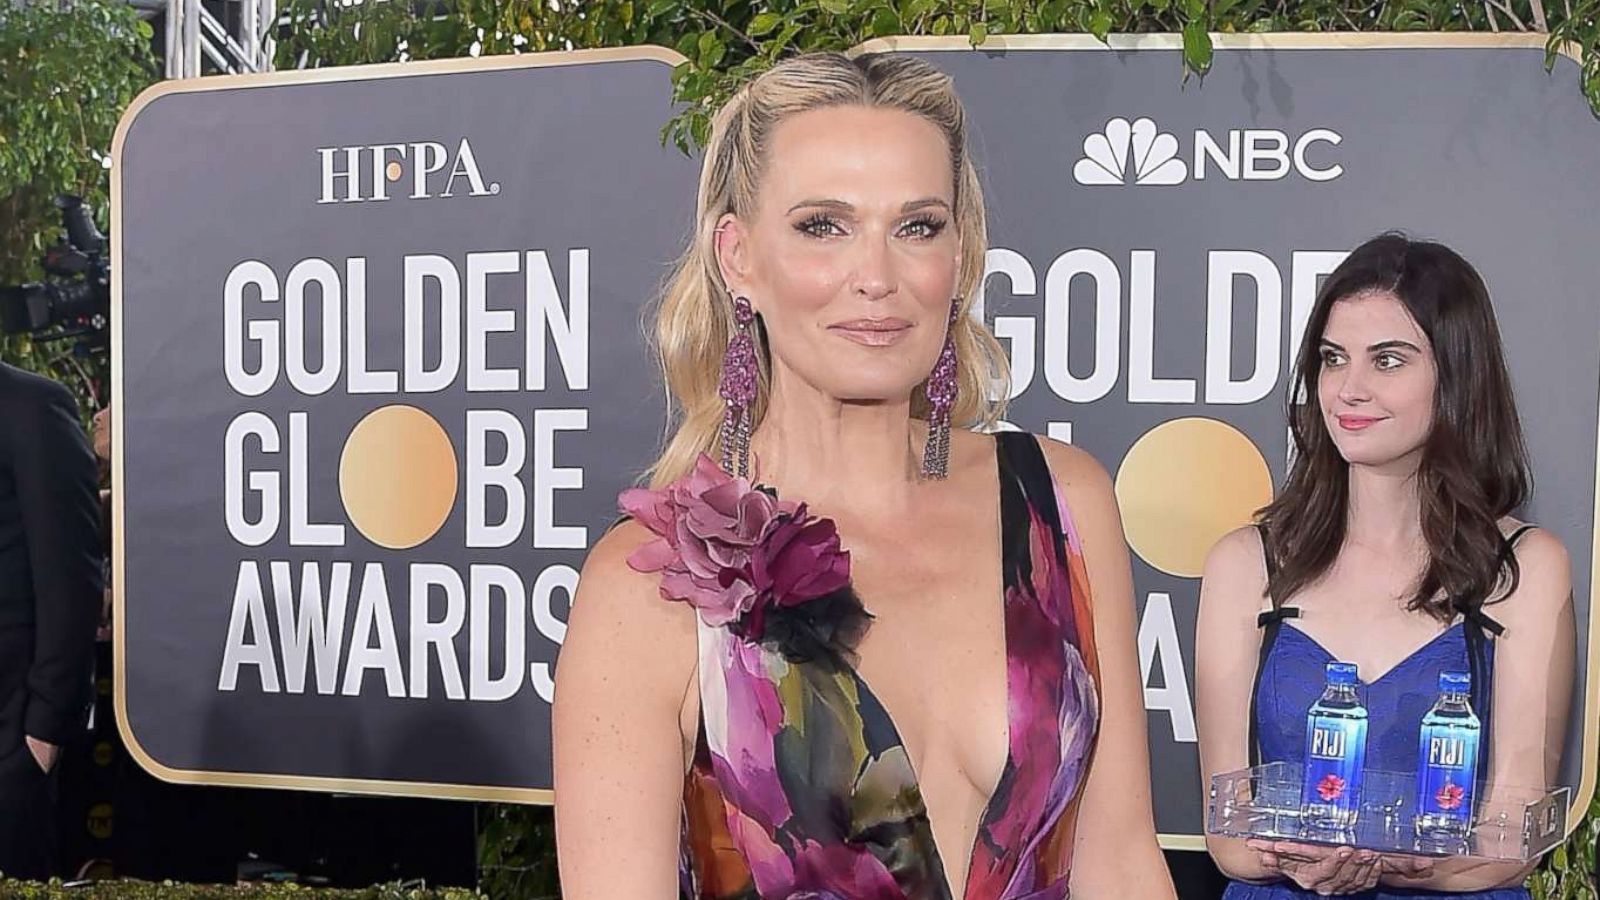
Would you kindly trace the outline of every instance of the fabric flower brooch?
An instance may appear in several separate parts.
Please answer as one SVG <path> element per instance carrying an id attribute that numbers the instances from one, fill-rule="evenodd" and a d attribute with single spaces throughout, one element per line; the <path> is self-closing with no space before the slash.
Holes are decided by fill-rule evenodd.
<path id="1" fill-rule="evenodd" d="M 823 657 L 848 659 L 871 619 L 850 587 L 848 551 L 842 550 L 834 521 L 809 515 L 804 503 L 779 499 L 773 490 L 730 475 L 703 453 L 690 474 L 658 490 L 638 488 L 623 491 L 618 506 L 657 536 L 630 555 L 627 563 L 638 572 L 661 573 L 660 592 L 665 599 L 689 603 L 707 626 L 727 627 L 745 641 L 773 644 L 794 662 Z"/>

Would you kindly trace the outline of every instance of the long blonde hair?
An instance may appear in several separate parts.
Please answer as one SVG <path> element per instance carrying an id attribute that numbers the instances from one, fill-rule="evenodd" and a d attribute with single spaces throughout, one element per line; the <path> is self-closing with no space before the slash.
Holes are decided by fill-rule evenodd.
<path id="1" fill-rule="evenodd" d="M 958 364 L 958 392 L 951 416 L 955 427 L 990 426 L 1002 418 L 1009 393 L 1009 368 L 1003 349 L 988 329 L 967 314 L 981 285 L 987 238 L 982 192 L 966 148 L 965 113 L 948 76 L 918 59 L 891 55 L 866 55 L 853 59 L 838 53 L 809 53 L 783 61 L 745 85 L 715 116 L 699 183 L 695 232 L 655 308 L 654 345 L 667 387 L 674 431 L 648 473 L 651 484 L 658 487 L 687 473 L 700 453 L 715 453 L 724 406 L 718 392 L 721 360 L 733 329 L 732 307 L 715 256 L 715 227 L 724 214 L 751 216 L 755 210 L 761 169 L 776 125 L 794 114 L 826 107 L 861 106 L 894 109 L 916 114 L 939 128 L 948 141 L 954 179 L 954 223 L 962 248 L 957 283 L 962 312 L 951 327 Z M 767 406 L 770 383 L 766 347 L 757 353 L 760 377 L 754 417 L 758 425 Z M 921 385 L 913 393 L 912 415 L 924 419 L 929 407 Z"/>

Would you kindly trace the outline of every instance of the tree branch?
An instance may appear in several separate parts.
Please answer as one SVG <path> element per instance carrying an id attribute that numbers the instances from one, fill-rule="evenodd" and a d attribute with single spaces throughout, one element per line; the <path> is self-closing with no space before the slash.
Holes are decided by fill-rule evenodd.
<path id="1" fill-rule="evenodd" d="M 74 372 L 82 386 L 81 393 L 89 398 L 92 410 L 97 411 L 101 408 L 102 404 L 96 390 L 96 384 L 91 374 L 84 366 L 77 356 L 69 352 L 53 361 L 58 366 L 64 364 Z"/>
<path id="2" fill-rule="evenodd" d="M 695 14 L 704 18 L 725 29 L 748 44 L 753 51 L 759 53 L 760 45 L 747 34 L 735 27 L 725 20 L 708 10 L 700 9 L 691 4 L 685 4 L 684 8 Z"/>
<path id="3" fill-rule="evenodd" d="M 1500 0 L 1485 0 L 1485 3 L 1490 5 L 1499 10 L 1509 18 L 1519 31 L 1528 31 L 1528 28 L 1515 13 L 1507 3 L 1500 2 Z"/>

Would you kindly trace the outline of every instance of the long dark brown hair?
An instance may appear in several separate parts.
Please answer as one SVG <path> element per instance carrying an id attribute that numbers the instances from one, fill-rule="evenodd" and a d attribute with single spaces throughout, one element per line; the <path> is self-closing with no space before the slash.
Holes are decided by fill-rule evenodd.
<path id="1" fill-rule="evenodd" d="M 1433 415 L 1417 477 L 1422 532 L 1428 548 L 1428 562 L 1406 607 L 1448 622 L 1463 608 L 1474 608 L 1514 590 L 1519 574 L 1514 556 L 1506 552 L 1498 521 L 1525 503 L 1532 489 L 1527 453 L 1489 293 L 1477 270 L 1448 247 L 1388 232 L 1361 245 L 1326 279 L 1312 309 L 1298 354 L 1288 399 L 1288 413 L 1295 454 L 1285 486 L 1273 502 L 1257 513 L 1274 567 L 1267 590 L 1277 604 L 1321 578 L 1334 562 L 1347 537 L 1348 467 L 1324 424 L 1318 390 L 1322 361 L 1321 342 L 1333 304 L 1365 292 L 1380 291 L 1396 296 L 1430 341 L 1437 374 Z"/>

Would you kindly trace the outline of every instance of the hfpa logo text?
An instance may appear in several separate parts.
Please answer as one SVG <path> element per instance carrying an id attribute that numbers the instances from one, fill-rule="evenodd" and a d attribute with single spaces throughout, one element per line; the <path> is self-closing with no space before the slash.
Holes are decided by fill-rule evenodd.
<path id="1" fill-rule="evenodd" d="M 485 182 L 469 140 L 462 138 L 453 153 L 442 143 L 431 141 L 356 146 L 315 148 L 320 162 L 320 185 L 319 204 L 382 201 L 390 199 L 389 185 L 407 178 L 410 190 L 406 193 L 406 185 L 397 185 L 398 196 L 420 199 L 461 195 L 477 197 L 499 195 L 500 182 Z"/>
<path id="2" fill-rule="evenodd" d="M 1343 165 L 1328 162 L 1326 148 L 1312 149 L 1318 145 L 1338 146 L 1343 139 L 1336 131 L 1320 128 L 1309 130 L 1295 138 L 1275 129 L 1233 129 L 1221 141 L 1204 129 L 1195 130 L 1192 145 L 1192 165 L 1181 156 L 1177 136 L 1159 130 L 1151 118 L 1139 118 L 1131 122 L 1121 117 L 1109 119 L 1103 130 L 1085 137 L 1082 156 L 1073 167 L 1073 178 L 1082 185 L 1172 185 L 1218 177 L 1229 180 L 1279 180 L 1295 173 L 1310 181 L 1330 181 L 1343 175 Z"/>

